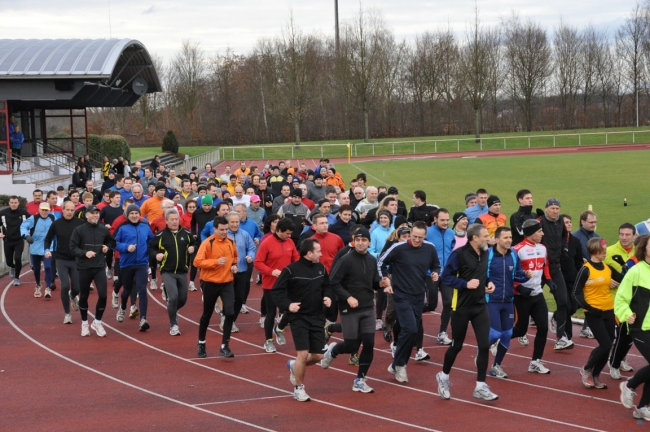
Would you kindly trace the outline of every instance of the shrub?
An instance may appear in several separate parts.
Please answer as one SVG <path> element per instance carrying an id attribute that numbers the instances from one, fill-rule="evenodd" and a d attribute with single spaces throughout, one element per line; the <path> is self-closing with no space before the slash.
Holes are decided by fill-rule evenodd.
<path id="1" fill-rule="evenodd" d="M 0 194 L 0 206 L 8 206 L 9 204 L 10 195 L 6 195 L 2 194 L 1 196 Z M 19 206 L 24 208 L 25 207 L 27 203 L 27 199 L 22 197 L 18 197 L 19 199 Z"/>
<path id="2" fill-rule="evenodd" d="M 88 147 L 103 155 L 107 155 L 111 161 L 120 157 L 124 158 L 131 161 L 131 153 L 129 145 L 124 137 L 117 135 L 107 135 L 101 136 L 89 134 L 88 137 Z"/>
<path id="3" fill-rule="evenodd" d="M 162 148 L 163 151 L 166 151 L 174 154 L 178 153 L 179 148 L 179 144 L 173 132 L 174 131 L 169 130 L 163 139 Z"/>

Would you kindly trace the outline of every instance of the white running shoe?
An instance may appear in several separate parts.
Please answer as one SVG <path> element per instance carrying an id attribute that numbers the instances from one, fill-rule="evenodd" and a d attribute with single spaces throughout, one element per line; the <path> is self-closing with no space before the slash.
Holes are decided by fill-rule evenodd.
<path id="1" fill-rule="evenodd" d="M 52 297 L 51 294 L 51 290 L 49 287 L 45 289 L 45 293 L 44 297 L 48 299 Z"/>
<path id="2" fill-rule="evenodd" d="M 264 346 L 265 351 L 268 353 L 274 353 L 277 351 L 275 347 L 272 339 L 270 340 L 266 340 Z"/>
<path id="3" fill-rule="evenodd" d="M 391 354 L 393 358 L 395 358 L 396 348 L 396 347 L 394 343 L 395 342 L 391 342 L 390 344 Z"/>
<path id="4" fill-rule="evenodd" d="M 521 345 L 525 347 L 529 345 L 529 341 L 527 335 L 526 335 L 519 337 L 518 340 Z"/>
<path id="5" fill-rule="evenodd" d="M 94 320 L 91 326 L 92 329 L 96 332 L 97 336 L 101 337 L 105 337 L 106 336 L 106 332 L 101 321 L 95 320 Z"/>
<path id="6" fill-rule="evenodd" d="M 381 319 L 377 319 L 376 321 L 375 328 L 376 331 L 382 330 L 383 325 L 383 321 Z"/>
<path id="7" fill-rule="evenodd" d="M 619 368 L 613 368 L 610 363 L 610 376 L 612 379 L 619 380 L 622 378 Z"/>
<path id="8" fill-rule="evenodd" d="M 554 346 L 554 350 L 562 350 L 571 349 L 574 347 L 574 343 L 565 336 L 561 336 L 563 337 L 561 338 L 555 342 Z"/>
<path id="9" fill-rule="evenodd" d="M 356 378 L 354 382 L 352 390 L 356 392 L 369 393 L 375 392 L 374 391 L 374 389 L 367 385 L 365 378 Z"/>
<path id="10" fill-rule="evenodd" d="M 238 327 L 237 327 L 235 322 L 233 322 L 231 332 L 234 333 L 238 333 L 240 331 Z"/>
<path id="11" fill-rule="evenodd" d="M 579 336 L 582 338 L 585 338 L 594 339 L 594 337 L 593 333 L 589 327 L 582 329 Z"/>
<path id="12" fill-rule="evenodd" d="M 442 332 L 441 331 L 437 337 L 437 341 L 435 342 L 439 345 L 450 345 L 452 342 L 447 333 L 447 332 Z"/>
<path id="13" fill-rule="evenodd" d="M 150 285 L 150 289 L 152 290 L 156 290 L 157 288 L 157 283 L 156 279 L 151 279 Z"/>
<path id="14" fill-rule="evenodd" d="M 150 326 L 149 324 L 145 318 L 141 318 L 139 325 L 139 331 L 144 332 L 150 328 Z"/>
<path id="15" fill-rule="evenodd" d="M 417 361 L 424 361 L 430 359 L 430 355 L 427 353 L 421 348 L 417 351 L 417 352 L 414 358 Z"/>
<path id="16" fill-rule="evenodd" d="M 296 360 L 288 360 L 286 364 L 287 364 L 287 367 L 290 372 L 290 376 L 289 378 L 291 383 L 294 387 L 296 386 L 295 373 L 294 369 L 295 361 Z"/>
<path id="17" fill-rule="evenodd" d="M 479 387 L 476 387 L 473 393 L 473 397 L 478 399 L 482 399 L 488 401 L 492 401 L 498 399 L 498 395 L 494 394 L 489 388 L 490 387 L 486 385 L 488 384 L 484 384 Z"/>
<path id="18" fill-rule="evenodd" d="M 633 372 L 634 370 L 627 362 L 625 357 L 621 362 L 620 365 L 620 370 L 624 371 L 625 372 Z"/>
<path id="19" fill-rule="evenodd" d="M 446 400 L 450 399 L 450 381 L 447 377 L 447 379 L 443 378 L 442 373 L 443 372 L 440 372 L 436 374 L 436 380 L 438 384 L 438 393 L 440 397 Z"/>
<path id="20" fill-rule="evenodd" d="M 507 379 L 508 375 L 504 372 L 501 366 L 496 364 L 491 367 L 489 374 L 491 376 L 503 379 Z"/>
<path id="21" fill-rule="evenodd" d="M 83 337 L 87 337 L 91 336 L 90 329 L 90 327 L 87 321 L 86 322 L 82 322 L 81 329 L 81 336 Z"/>
<path id="22" fill-rule="evenodd" d="M 111 269 L 107 269 L 106 271 L 106 275 L 107 279 L 109 279 L 113 278 L 113 270 Z"/>
<path id="23" fill-rule="evenodd" d="M 550 332 L 556 334 L 557 332 L 557 323 L 555 319 L 556 318 L 551 318 L 549 328 Z"/>
<path id="24" fill-rule="evenodd" d="M 245 304 L 241 306 L 240 313 L 243 314 L 249 314 L 249 310 L 247 308 Z"/>
<path id="25" fill-rule="evenodd" d="M 330 368 L 329 367 L 334 358 L 332 355 L 332 351 L 337 344 L 338 343 L 334 342 L 329 345 L 321 360 L 321 367 L 324 369 Z"/>
<path id="26" fill-rule="evenodd" d="M 500 340 L 496 340 L 498 341 L 491 345 L 490 350 L 491 354 L 496 357 L 499 341 Z"/>
<path id="27" fill-rule="evenodd" d="M 138 309 L 135 305 L 132 305 L 130 308 L 129 318 L 132 319 L 134 319 L 138 317 L 140 313 Z"/>
<path id="28" fill-rule="evenodd" d="M 284 330 L 280 331 L 278 327 L 276 325 L 273 330 L 274 335 L 276 336 L 276 340 L 278 344 L 282 346 L 286 344 L 286 339 L 284 334 Z"/>
<path id="29" fill-rule="evenodd" d="M 634 396 L 637 394 L 633 390 L 627 387 L 627 382 L 621 382 L 619 387 L 621 391 L 620 397 L 621 403 L 626 407 L 624 408 L 630 409 L 634 407 Z"/>
<path id="30" fill-rule="evenodd" d="M 396 366 L 394 367 L 395 373 L 395 379 L 399 382 L 404 383 L 408 383 L 408 377 L 406 371 L 406 366 Z"/>
<path id="31" fill-rule="evenodd" d="M 40 298 L 42 296 L 41 291 L 41 285 L 39 284 L 38 283 L 35 287 L 34 297 L 36 298 Z"/>
<path id="32" fill-rule="evenodd" d="M 648 406 L 647 406 L 639 408 L 635 407 L 633 413 L 633 418 L 638 419 L 642 419 L 646 421 L 650 421 L 650 407 Z"/>
<path id="33" fill-rule="evenodd" d="M 119 294 L 118 294 L 114 292 L 112 294 L 112 306 L 115 310 L 116 309 L 119 307 Z"/>
<path id="34" fill-rule="evenodd" d="M 65 314 L 65 316 L 63 322 L 65 324 L 71 324 L 73 323 L 72 319 L 72 315 L 70 314 Z"/>
<path id="35" fill-rule="evenodd" d="M 260 326 L 263 330 L 264 327 L 265 317 L 260 317 L 259 321 L 260 325 Z"/>
<path id="36" fill-rule="evenodd" d="M 171 326 L 170 331 L 170 335 L 175 336 L 180 336 L 181 334 L 181 333 L 177 324 L 175 324 Z"/>
<path id="37" fill-rule="evenodd" d="M 529 372 L 534 373 L 545 374 L 549 374 L 550 370 L 544 366 L 540 359 L 538 359 L 530 362 L 528 369 Z"/>
<path id="38" fill-rule="evenodd" d="M 74 296 L 76 297 L 71 297 L 71 306 L 73 310 L 78 311 L 79 309 L 79 296 Z"/>
<path id="39" fill-rule="evenodd" d="M 197 289 L 193 281 L 192 280 L 189 284 L 188 289 L 190 291 L 197 291 Z"/>
<path id="40" fill-rule="evenodd" d="M 310 399 L 309 395 L 305 392 L 304 387 L 304 385 L 301 385 L 294 388 L 294 392 L 293 397 L 296 401 L 303 402 L 310 401 Z"/>

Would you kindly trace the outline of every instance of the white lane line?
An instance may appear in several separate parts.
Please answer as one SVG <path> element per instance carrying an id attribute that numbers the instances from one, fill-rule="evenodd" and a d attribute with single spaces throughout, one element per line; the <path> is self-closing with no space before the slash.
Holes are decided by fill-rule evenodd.
<path id="1" fill-rule="evenodd" d="M 206 403 L 194 404 L 194 406 L 204 406 L 208 405 L 227 404 L 232 403 L 247 402 L 265 400 L 271 399 L 286 398 L 292 396 L 290 395 L 281 395 L 277 396 L 273 396 L 256 398 L 233 400 L 213 402 Z"/>
<path id="2" fill-rule="evenodd" d="M 5 318 L 15 330 L 36 345 L 56 356 L 73 364 L 103 377 L 128 387 L 173 403 L 231 421 L 254 428 L 266 431 L 273 431 L 273 430 L 228 416 L 192 405 L 170 397 L 142 388 L 130 383 L 117 378 L 78 362 L 50 348 L 39 342 L 30 336 L 24 331 L 17 326 L 9 316 L 5 308 L 5 299 L 7 292 L 10 287 L 11 283 L 4 288 L 0 303 L 0 307 Z"/>
<path id="3" fill-rule="evenodd" d="M 274 354 L 272 353 L 268 353 L 264 352 L 264 353 L 241 354 L 237 354 L 237 358 L 241 357 L 260 356 L 266 356 Z M 196 357 L 192 358 L 188 358 L 187 360 L 194 361 L 201 361 L 211 359 L 223 359 L 223 357 L 217 356 L 207 356 L 209 357 L 202 358 L 198 358 Z"/>
<path id="4" fill-rule="evenodd" d="M 230 377 L 271 389 L 284 393 L 293 394 L 292 392 L 257 381 L 216 369 L 197 362 L 191 361 L 182 357 L 136 339 L 120 331 L 104 322 L 104 326 L 109 328 L 127 338 L 137 343 L 147 347 L 153 350 L 191 364 L 205 368 Z M 319 399 L 311 398 L 311 400 L 322 404 L 363 415 L 375 418 L 381 420 L 428 431 L 439 432 L 433 429 L 397 420 L 339 405 Z M 237 341 L 257 348 L 262 349 L 260 346 L 237 338 L 231 337 L 231 341 Z M 166 309 L 166 306 L 161 303 L 150 291 L 149 293 L 151 298 L 160 306 Z M 198 326 L 199 323 L 193 321 L 179 313 L 178 316 L 183 319 Z M 296 357 L 278 352 L 276 353 L 293 359 Z M 218 334 L 222 333 L 208 327 L 208 330 Z M 350 374 L 357 375 L 350 372 Z"/>
<path id="5" fill-rule="evenodd" d="M 460 399 L 455 397 L 451 399 L 463 403 L 504 412 L 510 414 L 521 416 L 577 428 L 586 430 L 597 431 L 601 430 L 584 426 L 547 418 L 531 414 L 513 411 L 468 400 Z M 439 396 L 438 393 L 420 389 L 413 387 L 407 387 L 401 384 L 396 383 L 377 378 L 366 378 L 369 380 L 379 382 L 403 389 L 416 392 L 435 396 Z M 231 337 L 231 339 L 247 345 L 253 346 L 262 349 L 257 345 L 238 338 Z M 356 376 L 356 373 L 340 369 L 330 366 L 329 369 L 347 374 Z M 189 322 L 198 326 L 198 323 L 180 314 L 179 317 Z M 158 305 L 166 309 L 166 306 L 161 303 L 158 299 L 151 295 L 151 296 Z M 291 358 L 295 358 L 292 356 L 278 351 L 276 354 Z M 208 327 L 208 330 L 218 334 L 222 333 Z M 247 308 L 259 314 L 260 312 L 249 307 Z"/>

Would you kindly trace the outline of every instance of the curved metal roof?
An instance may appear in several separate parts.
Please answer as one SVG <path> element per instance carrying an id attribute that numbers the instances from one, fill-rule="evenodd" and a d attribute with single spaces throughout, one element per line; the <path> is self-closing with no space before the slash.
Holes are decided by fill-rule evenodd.
<path id="1" fill-rule="evenodd" d="M 70 39 L 18 40 L 0 39 L 0 79 L 98 79 L 109 85 L 118 85 L 132 81 L 136 77 L 143 77 L 149 85 L 149 92 L 161 91 L 161 86 L 150 56 L 143 44 L 136 40 L 128 39 Z"/>

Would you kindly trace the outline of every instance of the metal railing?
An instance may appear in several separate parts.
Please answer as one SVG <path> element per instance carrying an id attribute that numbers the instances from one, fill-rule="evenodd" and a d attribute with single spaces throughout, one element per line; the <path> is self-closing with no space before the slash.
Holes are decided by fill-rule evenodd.
<path id="1" fill-rule="evenodd" d="M 188 173 L 189 173 L 192 167 L 195 166 L 199 168 L 199 173 L 203 170 L 206 163 L 215 164 L 221 160 L 220 155 L 222 148 L 215 148 L 215 149 L 186 159 L 182 162 L 175 165 L 174 167 L 177 171 L 183 165 Z"/>
<path id="2" fill-rule="evenodd" d="M 637 130 L 633 131 L 616 131 L 577 133 L 487 137 L 422 140 L 407 140 L 383 142 L 357 143 L 350 144 L 351 157 L 385 156 L 413 154 L 426 154 L 516 149 L 566 147 L 630 144 L 650 142 L 650 130 Z M 251 160 L 304 159 L 328 157 L 347 157 L 348 143 L 325 144 L 301 144 L 299 148 L 294 145 L 274 145 L 222 147 L 218 149 L 220 160 Z"/>

